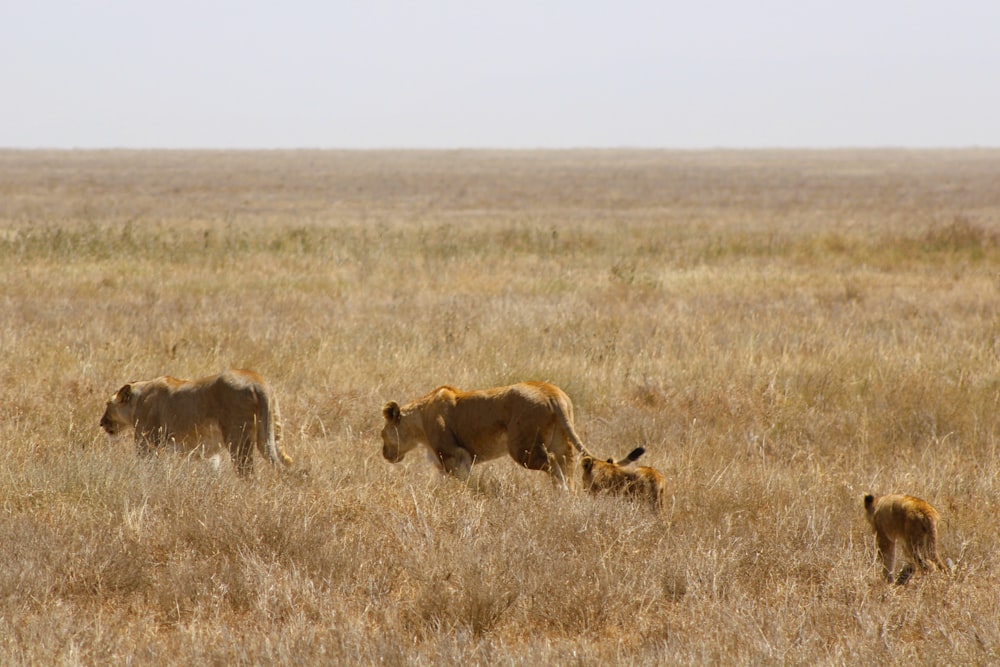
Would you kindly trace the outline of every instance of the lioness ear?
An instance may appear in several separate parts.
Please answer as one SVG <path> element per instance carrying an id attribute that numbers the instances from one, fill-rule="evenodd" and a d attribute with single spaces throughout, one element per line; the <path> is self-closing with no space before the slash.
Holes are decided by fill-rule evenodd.
<path id="1" fill-rule="evenodd" d="M 581 458 L 581 464 L 584 471 L 589 472 L 592 470 L 593 464 L 594 459 L 588 456 L 586 456 Z"/>
<path id="2" fill-rule="evenodd" d="M 394 424 L 399 422 L 401 417 L 400 407 L 395 401 L 390 401 L 384 405 L 382 412 L 386 421 Z"/>
<path id="3" fill-rule="evenodd" d="M 130 384 L 126 384 L 118 390 L 115 398 L 117 402 L 122 403 L 128 403 L 131 398 L 132 394 L 132 388 Z"/>

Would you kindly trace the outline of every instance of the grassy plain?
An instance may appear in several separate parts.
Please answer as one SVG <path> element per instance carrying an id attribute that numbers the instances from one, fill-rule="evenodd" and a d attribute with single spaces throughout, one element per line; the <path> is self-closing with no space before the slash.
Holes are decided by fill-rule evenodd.
<path id="1" fill-rule="evenodd" d="M 0 152 L 0 651 L 2 664 L 923 664 L 983 664 L 1000 662 L 1000 577 L 992 561 L 1000 549 L 1000 150 L 959 151 L 695 152 Z M 619 456 L 640 444 L 669 481 L 669 509 L 661 522 L 625 502 L 554 491 L 544 476 L 499 460 L 476 468 L 471 485 L 441 478 L 419 454 L 394 467 L 380 457 L 381 404 L 409 400 L 444 382 L 471 389 L 527 379 L 554 381 L 573 397 L 582 438 L 598 455 Z M 253 367 L 271 380 L 281 399 L 286 447 L 297 463 L 289 475 L 259 464 L 252 483 L 179 457 L 137 462 L 129 437 L 109 440 L 97 427 L 105 399 L 125 381 L 165 374 L 194 378 L 228 367 Z M 957 567 L 895 588 L 880 581 L 860 501 L 865 492 L 911 492 L 939 506 L 943 551 Z"/>

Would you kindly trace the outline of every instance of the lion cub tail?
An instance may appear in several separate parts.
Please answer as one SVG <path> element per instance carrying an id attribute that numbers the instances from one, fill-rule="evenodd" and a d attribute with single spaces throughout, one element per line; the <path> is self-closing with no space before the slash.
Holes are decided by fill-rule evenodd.
<path id="1" fill-rule="evenodd" d="M 624 458 L 614 462 L 617 465 L 627 465 L 632 463 L 636 461 L 645 453 L 645 449 L 642 447 L 638 447 L 633 450 Z"/>
<path id="2" fill-rule="evenodd" d="M 276 398 L 262 392 L 260 396 L 261 404 L 260 417 L 257 421 L 257 444 L 261 455 L 266 457 L 272 464 L 281 463 L 286 466 L 291 466 L 293 462 L 292 458 L 285 453 L 281 446 L 281 422 Z"/>

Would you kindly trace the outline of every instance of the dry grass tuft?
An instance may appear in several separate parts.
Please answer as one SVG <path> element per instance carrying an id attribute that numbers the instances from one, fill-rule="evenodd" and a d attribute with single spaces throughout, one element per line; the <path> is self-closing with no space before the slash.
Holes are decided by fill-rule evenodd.
<path id="1" fill-rule="evenodd" d="M 0 439 L 8 448 L 0 479 L 0 663 L 597 664 L 736 663 L 985 664 L 1000 660 L 996 519 L 1000 497 L 1000 320 L 997 316 L 1000 255 L 1000 156 L 995 151 L 875 152 L 38 152 L 0 151 Z M 448 383 L 471 389 L 529 379 L 552 380 L 572 396 L 582 437 L 598 455 L 621 456 L 640 444 L 668 480 L 668 507 L 661 521 L 626 501 L 553 490 L 546 477 L 500 461 L 477 467 L 468 485 L 439 477 L 419 454 L 394 467 L 380 457 L 381 405 Z M 247 366 L 266 375 L 280 396 L 286 445 L 297 465 L 287 474 L 260 463 L 252 483 L 196 459 L 136 460 L 129 438 L 107 439 L 96 425 L 108 395 L 125 381 L 167 373 L 192 377 Z M 911 492 L 942 510 L 942 554 L 957 564 L 953 575 L 916 576 L 905 588 L 881 583 L 860 503 L 865 492 Z"/>

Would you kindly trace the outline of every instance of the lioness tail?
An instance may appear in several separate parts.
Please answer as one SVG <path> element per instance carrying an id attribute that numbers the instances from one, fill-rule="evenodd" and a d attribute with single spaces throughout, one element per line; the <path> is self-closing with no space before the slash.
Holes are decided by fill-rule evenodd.
<path id="1" fill-rule="evenodd" d="M 257 422 L 258 432 L 258 448 L 263 456 L 266 456 L 271 463 L 281 463 L 286 466 L 291 466 L 293 462 L 291 458 L 283 452 L 279 445 L 281 429 L 277 398 L 269 398 L 265 392 L 261 392 L 259 396 L 261 406 L 261 419 Z"/>

